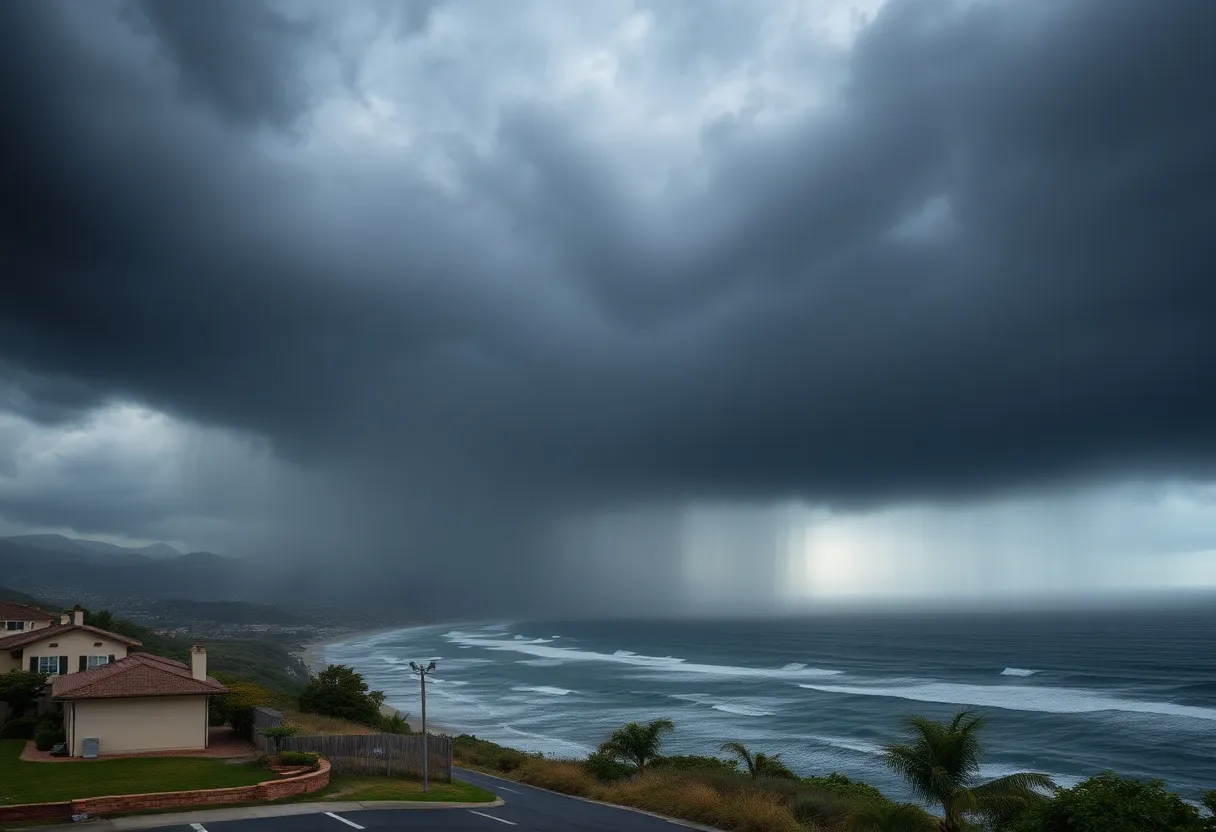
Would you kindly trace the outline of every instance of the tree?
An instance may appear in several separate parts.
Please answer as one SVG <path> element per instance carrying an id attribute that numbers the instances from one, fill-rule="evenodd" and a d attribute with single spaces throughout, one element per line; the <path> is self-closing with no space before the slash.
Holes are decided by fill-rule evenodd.
<path id="1" fill-rule="evenodd" d="M 274 749 L 274 753 L 278 754 L 280 750 L 280 744 L 282 740 L 299 734 L 299 727 L 291 724 L 284 723 L 276 726 L 270 726 L 260 729 L 259 733 L 272 741 Z"/>
<path id="2" fill-rule="evenodd" d="M 922 809 L 914 804 L 874 803 L 852 813 L 849 817 L 847 827 L 850 832 L 932 832 L 936 824 L 934 819 Z"/>
<path id="3" fill-rule="evenodd" d="M 228 692 L 211 698 L 211 714 L 215 723 L 231 725 L 235 732 L 241 736 L 251 739 L 255 707 L 271 705 L 276 697 L 272 692 L 250 681 L 224 673 L 216 673 L 216 678 L 228 688 Z"/>
<path id="4" fill-rule="evenodd" d="M 750 776 L 754 779 L 761 777 L 771 777 L 785 779 L 795 779 L 795 775 L 788 769 L 780 759 L 780 754 L 770 755 L 760 752 L 753 755 L 741 742 L 724 742 L 719 749 L 731 755 L 745 766 Z"/>
<path id="5" fill-rule="evenodd" d="M 385 694 L 381 691 L 371 691 L 361 675 L 348 666 L 338 664 L 328 666 L 325 670 L 311 678 L 299 696 L 299 706 L 302 711 L 321 714 L 375 727 L 381 724 L 381 710 Z"/>
<path id="6" fill-rule="evenodd" d="M 115 620 L 112 613 L 108 610 L 103 610 L 97 613 L 85 610 L 84 619 L 84 624 L 111 632 L 114 632 Z"/>
<path id="7" fill-rule="evenodd" d="M 1202 832 L 1206 828 L 1198 810 L 1173 793 L 1166 791 L 1160 780 L 1142 781 L 1120 777 L 1112 772 L 1106 772 L 1085 780 L 1073 787 L 1057 789 L 1055 798 L 1037 807 L 1014 828 L 1022 832 L 1163 832 Z"/>
<path id="8" fill-rule="evenodd" d="M 947 725 L 922 716 L 911 717 L 908 721 L 911 736 L 908 743 L 886 746 L 884 753 L 886 765 L 902 777 L 917 797 L 942 806 L 943 816 L 938 822 L 940 832 L 963 832 L 965 816 L 1006 819 L 1020 811 L 1027 811 L 1043 799 L 1043 793 L 1055 787 L 1048 775 L 1033 773 L 1018 773 L 986 782 L 977 782 L 982 748 L 978 735 L 985 723 L 984 717 L 963 710 Z"/>
<path id="9" fill-rule="evenodd" d="M 647 765 L 660 755 L 663 734 L 674 733 L 674 725 L 670 719 L 659 719 L 645 724 L 631 722 L 615 730 L 601 745 L 599 751 L 609 757 L 627 762 L 635 767 L 639 773 L 644 772 Z"/>
<path id="10" fill-rule="evenodd" d="M 0 701 L 8 705 L 14 718 L 23 716 L 46 689 L 49 678 L 47 674 L 19 669 L 15 669 L 0 675 Z"/>

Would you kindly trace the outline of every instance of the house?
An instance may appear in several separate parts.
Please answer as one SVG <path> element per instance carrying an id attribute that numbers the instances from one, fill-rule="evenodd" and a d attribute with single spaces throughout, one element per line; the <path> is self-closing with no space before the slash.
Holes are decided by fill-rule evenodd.
<path id="1" fill-rule="evenodd" d="M 193 645 L 190 666 L 149 653 L 135 653 L 100 667 L 55 678 L 52 687 L 53 700 L 62 703 L 67 744 L 72 756 L 83 756 L 85 738 L 97 738 L 99 755 L 156 751 L 204 749 L 208 746 L 210 697 L 227 692 L 227 688 L 207 674 L 207 655 L 202 645 Z"/>
<path id="2" fill-rule="evenodd" d="M 56 620 L 54 616 L 35 607 L 0 600 L 0 638 L 16 633 L 48 627 Z"/>
<path id="3" fill-rule="evenodd" d="M 142 646 L 140 641 L 83 624 L 83 610 L 75 610 L 71 617 L 64 615 L 58 624 L 28 618 L 22 622 L 42 625 L 0 635 L 0 673 L 20 669 L 47 673 L 53 677 L 71 674 L 104 665 L 126 657 L 129 648 Z M 37 610 L 25 607 L 27 616 Z"/>

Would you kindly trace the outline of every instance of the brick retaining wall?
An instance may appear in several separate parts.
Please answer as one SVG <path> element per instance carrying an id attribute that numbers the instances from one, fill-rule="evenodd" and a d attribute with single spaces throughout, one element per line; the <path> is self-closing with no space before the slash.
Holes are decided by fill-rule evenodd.
<path id="1" fill-rule="evenodd" d="M 249 786 L 208 790 L 197 790 L 94 797 L 64 802 L 0 806 L 0 824 L 31 821 L 70 821 L 73 815 L 86 814 L 91 817 L 150 810 L 194 807 L 206 808 L 228 804 L 263 802 L 315 792 L 328 785 L 330 777 L 330 763 L 321 759 L 318 770 L 293 777 L 263 782 Z"/>

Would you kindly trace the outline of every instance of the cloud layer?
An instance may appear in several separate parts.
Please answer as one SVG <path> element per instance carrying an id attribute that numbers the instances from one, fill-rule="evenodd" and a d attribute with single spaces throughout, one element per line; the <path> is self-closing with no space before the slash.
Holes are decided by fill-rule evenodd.
<path id="1" fill-rule="evenodd" d="M 1134 477 L 1210 477 L 1216 460 L 1215 287 L 1212 283 L 1216 110 L 1207 105 L 1216 59 L 1202 35 L 1216 26 L 1216 6 L 1195 0 L 1159 7 L 1136 0 L 696 3 L 562 3 L 286 4 L 220 0 L 211 3 L 17 2 L 0 6 L 7 199 L 0 210 L 5 287 L 0 308 L 0 402 L 20 420 L 63 426 L 112 401 L 133 403 L 189 424 L 261 438 L 286 467 L 328 482 L 332 494 L 265 508 L 284 539 L 352 536 L 392 565 L 456 551 L 452 581 L 467 563 L 553 564 L 559 519 L 702 501 L 876 506 Z M 0 510 L 23 523 L 39 517 L 32 490 Z M 536 569 L 519 567 L 519 586 L 536 586 Z"/>

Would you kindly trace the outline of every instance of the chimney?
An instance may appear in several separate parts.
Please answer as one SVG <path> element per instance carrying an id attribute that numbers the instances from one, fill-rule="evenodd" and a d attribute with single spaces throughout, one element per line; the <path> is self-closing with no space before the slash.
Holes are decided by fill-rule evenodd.
<path id="1" fill-rule="evenodd" d="M 75 609 L 73 612 L 73 619 L 72 623 L 77 626 L 80 626 L 84 624 L 84 611 L 81 609 Z"/>
<path id="2" fill-rule="evenodd" d="M 199 644 L 194 644 L 191 649 L 191 670 L 193 678 L 200 681 L 205 681 L 207 677 L 207 660 L 206 651 L 203 645 Z"/>

